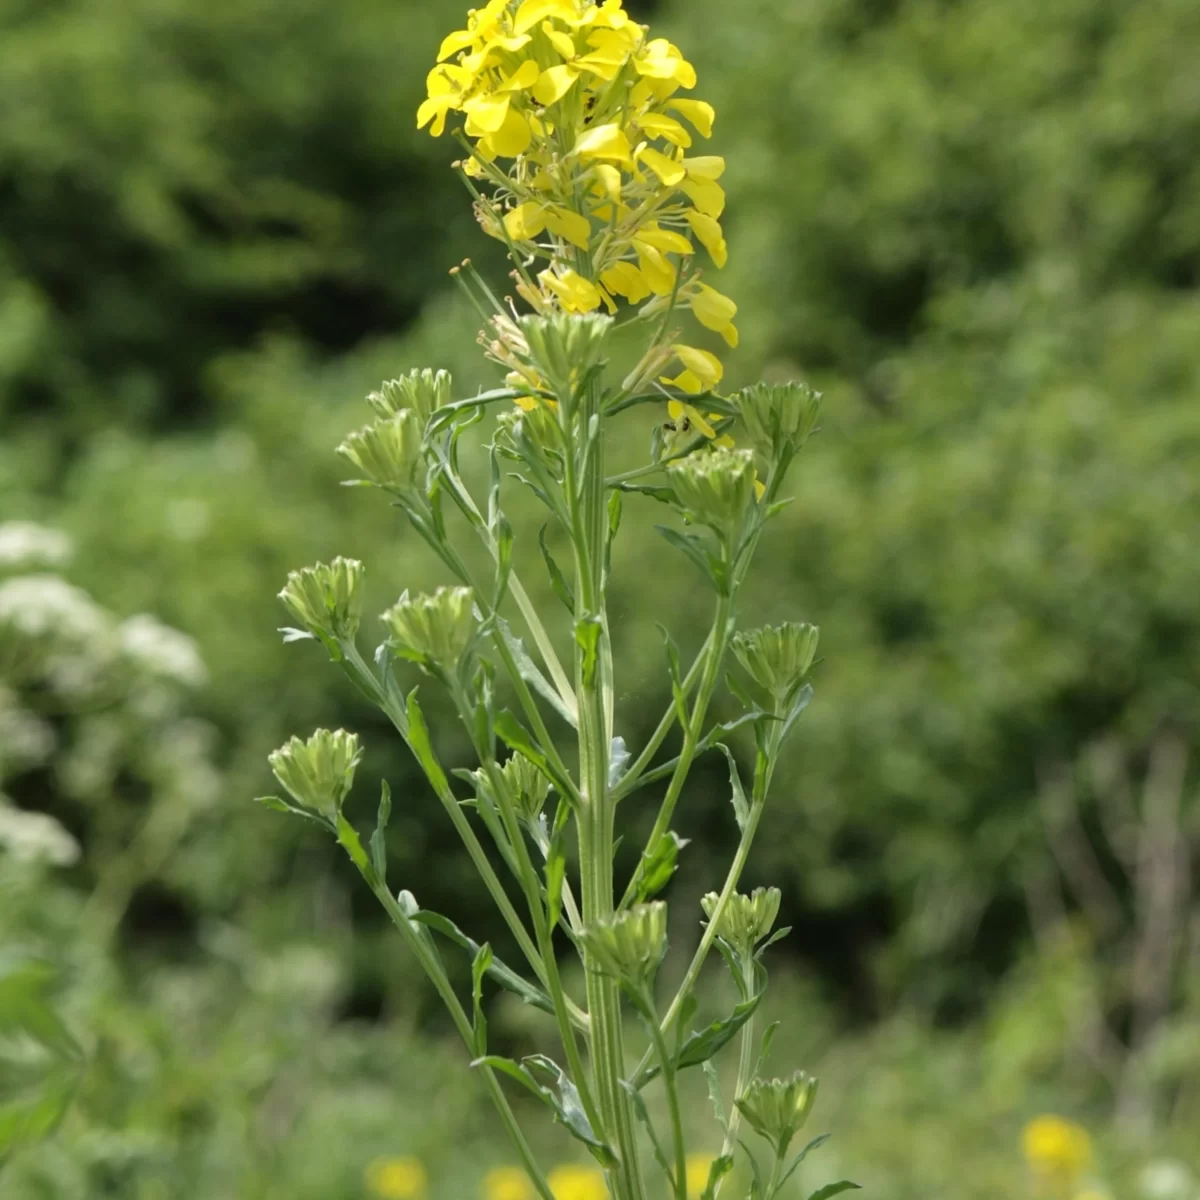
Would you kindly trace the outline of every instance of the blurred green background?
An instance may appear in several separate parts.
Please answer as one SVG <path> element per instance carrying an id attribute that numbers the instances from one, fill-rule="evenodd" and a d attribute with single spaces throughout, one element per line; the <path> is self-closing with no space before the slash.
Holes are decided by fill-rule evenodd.
<path id="1" fill-rule="evenodd" d="M 743 604 L 743 623 L 798 617 L 823 627 L 817 693 L 779 779 L 746 883 L 781 885 L 790 937 L 774 951 L 775 1069 L 806 1066 L 824 1077 L 817 1123 L 836 1134 L 811 1181 L 852 1175 L 881 1200 L 1030 1196 L 1019 1131 L 1040 1111 L 1068 1115 L 1091 1131 L 1097 1196 L 1200 1198 L 1200 521 L 1200 7 L 1192 0 L 628 0 L 629 10 L 684 47 L 719 115 L 712 148 L 727 157 L 729 263 L 721 284 L 741 305 L 742 349 L 730 357 L 728 383 L 801 376 L 827 393 L 826 419 L 797 470 L 796 502 L 774 526 Z M 437 808 L 380 722 L 311 648 L 281 646 L 276 593 L 289 569 L 342 552 L 367 561 L 378 612 L 404 588 L 443 581 L 428 553 L 386 505 L 341 487 L 333 445 L 365 420 L 364 393 L 409 366 L 449 367 L 461 395 L 493 380 L 446 270 L 468 253 L 496 279 L 504 268 L 448 165 L 455 149 L 412 128 L 439 37 L 462 23 L 458 0 L 8 0 L 0 9 L 0 1155 L 4 1200 L 348 1200 L 366 1195 L 373 1160 L 419 1158 L 431 1200 L 470 1197 L 507 1152 L 439 1012 L 354 874 L 320 835 L 250 803 L 269 787 L 265 753 L 318 723 L 360 730 L 369 748 L 353 816 L 365 824 L 381 776 L 398 795 L 389 841 L 395 880 L 502 951 L 507 944 Z M 710 616 L 688 565 L 660 555 L 651 512 L 629 505 L 612 603 L 623 735 L 643 739 L 669 699 L 654 622 L 695 644 Z M 680 810 L 688 848 L 670 896 L 676 914 L 693 910 L 731 850 L 727 771 L 703 762 Z M 540 1047 L 548 1031 L 528 1013 L 496 1002 L 492 1027 L 514 1048 Z M 528 1122 L 550 1160 L 574 1158 L 573 1143 L 534 1112 Z M 448 762 L 465 763 L 465 742 L 442 710 L 438 745 Z M 643 453 L 652 416 L 619 430 L 628 453 Z M 698 929 L 677 914 L 672 938 L 684 956 Z M 536 514 L 516 507 L 527 554 Z"/>

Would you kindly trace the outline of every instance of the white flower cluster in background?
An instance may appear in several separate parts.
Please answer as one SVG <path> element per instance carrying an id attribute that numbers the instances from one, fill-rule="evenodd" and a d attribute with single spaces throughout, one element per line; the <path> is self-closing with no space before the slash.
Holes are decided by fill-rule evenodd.
<path id="1" fill-rule="evenodd" d="M 1200 1184 L 1183 1162 L 1173 1159 L 1160 1159 L 1149 1164 L 1141 1170 L 1138 1183 L 1143 1200 L 1200 1200 Z"/>
<path id="2" fill-rule="evenodd" d="M 122 623 L 118 631 L 121 648 L 126 658 L 148 674 L 191 688 L 202 686 L 207 681 L 207 672 L 198 648 L 194 640 L 148 614 L 137 614 Z"/>
<path id="3" fill-rule="evenodd" d="M 10 805 L 0 796 L 0 854 L 7 854 L 17 861 L 25 863 L 43 863 L 54 866 L 67 866 L 77 862 L 80 846 L 58 821 L 46 814 L 20 810 Z"/>
<path id="4" fill-rule="evenodd" d="M 0 571 L 43 569 L 61 567 L 70 559 L 72 552 L 71 539 L 63 532 L 25 521 L 0 522 Z"/>

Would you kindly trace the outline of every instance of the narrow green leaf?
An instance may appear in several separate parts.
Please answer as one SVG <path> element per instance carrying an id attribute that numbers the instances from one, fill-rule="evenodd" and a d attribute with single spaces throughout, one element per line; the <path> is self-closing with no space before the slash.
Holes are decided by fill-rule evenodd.
<path id="1" fill-rule="evenodd" d="M 848 1180 L 842 1180 L 835 1183 L 830 1184 L 810 1194 L 807 1200 L 828 1200 L 832 1197 L 849 1190 L 861 1190 L 861 1185 Z"/>
<path id="2" fill-rule="evenodd" d="M 813 690 L 811 684 L 805 684 L 798 692 L 784 721 L 781 739 L 786 738 L 791 729 L 812 700 L 813 696 Z"/>
<path id="3" fill-rule="evenodd" d="M 684 553 L 702 572 L 716 590 L 720 591 L 720 585 L 709 554 L 705 548 L 702 540 L 694 535 L 687 535 L 666 526 L 656 525 L 655 530 L 670 544 Z"/>
<path id="4" fill-rule="evenodd" d="M 575 640 L 583 654 L 581 667 L 583 685 L 590 688 L 594 680 L 602 625 L 598 617 L 588 616 L 575 624 Z"/>
<path id="5" fill-rule="evenodd" d="M 714 1061 L 710 1059 L 701 1064 L 707 1080 L 709 1099 L 713 1109 L 715 1118 L 719 1126 L 723 1129 L 728 1129 L 728 1120 L 725 1110 L 722 1097 L 719 1072 Z"/>
<path id="6" fill-rule="evenodd" d="M 487 1023 L 482 1007 L 482 993 L 483 979 L 492 966 L 493 956 L 490 946 L 486 942 L 477 950 L 472 963 L 472 987 L 474 1020 L 473 1029 L 474 1051 L 477 1057 L 486 1053 L 487 1039 Z"/>
<path id="7" fill-rule="evenodd" d="M 519 997 L 527 1003 L 548 1013 L 554 1013 L 553 1001 L 544 991 L 529 982 L 493 955 L 489 964 L 487 973 L 498 984 Z M 409 919 L 438 932 L 474 958 L 481 949 L 480 945 L 470 938 L 456 925 L 443 915 L 427 910 L 417 908 L 409 914 Z"/>
<path id="8" fill-rule="evenodd" d="M 761 990 L 752 996 L 736 1005 L 728 1017 L 714 1021 L 704 1029 L 690 1034 L 674 1057 L 674 1066 L 677 1071 L 702 1064 L 710 1059 L 728 1043 L 754 1013 L 762 999 L 763 991 Z M 632 1081 L 639 1089 L 659 1075 L 660 1068 L 657 1064 L 650 1064 Z"/>
<path id="9" fill-rule="evenodd" d="M 661 891 L 670 880 L 676 870 L 679 851 L 688 844 L 688 840 L 681 838 L 672 831 L 668 831 L 659 837 L 654 847 L 643 853 L 634 878 L 635 901 L 640 902 L 650 899 Z"/>
<path id="10" fill-rule="evenodd" d="M 716 748 L 722 751 L 728 761 L 732 794 L 731 799 L 739 831 L 744 832 L 749 821 L 750 813 L 750 807 L 740 777 L 736 762 L 729 748 L 723 743 L 716 743 Z"/>
<path id="11" fill-rule="evenodd" d="M 774 1021 L 764 1030 L 760 1043 L 759 1053 L 755 1070 L 755 1075 L 761 1075 L 765 1067 L 771 1044 L 782 1022 Z"/>
<path id="12" fill-rule="evenodd" d="M 566 869 L 566 859 L 560 847 L 552 845 L 545 866 L 548 923 L 551 929 L 556 928 L 561 915 L 562 895 Z"/>
<path id="13" fill-rule="evenodd" d="M 646 1130 L 650 1140 L 655 1158 L 668 1180 L 670 1191 L 674 1193 L 676 1186 L 675 1175 L 652 1122 L 641 1094 L 626 1079 L 618 1081 L 629 1097 L 637 1120 Z"/>
<path id="14" fill-rule="evenodd" d="M 575 612 L 575 599 L 572 587 L 551 553 L 546 538 L 547 527 L 543 525 L 539 533 L 539 545 L 548 571 L 552 589 L 559 600 L 573 616 Z"/>
<path id="15" fill-rule="evenodd" d="M 493 589 L 492 610 L 498 609 L 507 593 L 512 567 L 512 557 L 514 541 L 514 533 L 512 525 L 504 514 L 500 513 L 493 532 L 496 545 L 496 575 Z"/>
<path id="16" fill-rule="evenodd" d="M 505 709 L 495 717 L 495 730 L 499 737 L 513 750 L 522 754 L 537 766 L 555 786 L 564 799 L 571 795 L 571 784 L 552 765 L 532 736 L 509 709 Z"/>
<path id="17" fill-rule="evenodd" d="M 496 627 L 500 634 L 521 678 L 543 697 L 566 723 L 575 729 L 577 723 L 575 717 L 566 706 L 557 691 L 537 667 L 526 650 L 522 641 L 513 634 L 510 625 L 500 617 L 496 617 Z"/>
<path id="18" fill-rule="evenodd" d="M 409 745 L 436 791 L 442 793 L 449 790 L 448 780 L 434 752 L 430 738 L 427 724 L 417 698 L 417 690 L 415 687 L 406 700 L 409 725 L 408 740 Z"/>
<path id="19" fill-rule="evenodd" d="M 783 1186 L 807 1156 L 828 1141 L 831 1135 L 827 1133 L 813 1139 L 796 1155 L 786 1168 L 779 1181 L 779 1188 Z"/>
<path id="20" fill-rule="evenodd" d="M 371 859 L 377 876 L 380 882 L 386 884 L 386 863 L 387 859 L 386 830 L 391 810 L 391 792 L 389 783 L 385 779 L 382 783 L 380 801 L 377 812 L 377 820 L 375 829 L 370 840 Z"/>
<path id="21" fill-rule="evenodd" d="M 714 1200 L 717 1187 L 723 1178 L 731 1172 L 734 1166 L 734 1158 L 730 1155 L 723 1155 L 714 1159 L 710 1166 L 708 1178 L 700 1200 Z"/>
<path id="22" fill-rule="evenodd" d="M 375 874 L 371 863 L 363 847 L 358 834 L 354 828 L 343 815 L 338 813 L 336 826 L 338 840 L 369 883 L 375 883 Z"/>

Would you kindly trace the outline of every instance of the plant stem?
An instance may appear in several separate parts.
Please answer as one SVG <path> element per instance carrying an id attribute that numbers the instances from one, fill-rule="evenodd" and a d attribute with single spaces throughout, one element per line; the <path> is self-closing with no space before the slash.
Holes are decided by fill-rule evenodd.
<path id="1" fill-rule="evenodd" d="M 613 804 L 608 788 L 611 734 L 605 694 L 611 694 L 612 667 L 601 577 L 606 532 L 602 435 L 586 451 L 589 420 L 600 407 L 593 387 L 573 424 L 574 437 L 565 454 L 564 491 L 570 512 L 576 567 L 576 625 L 581 629 L 587 621 L 601 621 L 595 661 L 590 662 L 577 636 L 575 655 L 580 790 L 583 803 L 577 814 L 581 867 L 584 925 L 613 913 Z M 608 1138 L 615 1140 L 619 1161 L 608 1176 L 615 1200 L 644 1200 L 645 1195 L 630 1104 L 620 1082 L 624 1075 L 622 1014 L 618 984 L 603 974 L 585 951 L 588 1004 L 592 1030 L 592 1065 L 595 1090 Z"/>
<path id="2" fill-rule="evenodd" d="M 686 1151 L 674 1064 L 661 1028 L 652 998 L 648 995 L 642 999 L 642 1005 L 651 1034 L 653 1048 L 660 1062 L 671 1123 L 675 1168 L 673 1184 L 676 1200 L 687 1200 L 687 1180 Z"/>
<path id="3" fill-rule="evenodd" d="M 754 1067 L 754 1018 L 753 1013 L 745 1023 L 741 1032 L 738 1070 L 729 1121 L 726 1130 L 721 1152 L 722 1157 L 729 1155 L 734 1151 L 741 1114 L 736 1102 L 748 1086 Z M 753 980 L 754 974 L 754 965 L 752 956 L 742 962 L 743 975 Z M 724 1177 L 717 1181 L 713 1195 L 713 1200 L 719 1196 Z"/>
<path id="4" fill-rule="evenodd" d="M 474 1040 L 471 1022 L 453 990 L 437 957 L 424 943 L 384 884 L 377 879 L 371 879 L 372 890 L 404 938 L 410 950 L 430 979 L 447 1008 L 468 1050 L 473 1052 Z M 540 1168 L 492 1069 L 482 1065 L 478 1068 L 491 1099 L 529 1177 L 542 1200 L 556 1200 Z"/>

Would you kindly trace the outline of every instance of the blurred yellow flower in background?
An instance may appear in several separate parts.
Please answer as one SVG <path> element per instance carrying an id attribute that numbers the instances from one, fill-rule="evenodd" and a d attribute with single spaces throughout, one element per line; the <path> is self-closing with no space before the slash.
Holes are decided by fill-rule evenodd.
<path id="1" fill-rule="evenodd" d="M 608 1200 L 608 1193 L 603 1176 L 599 1169 L 584 1165 L 566 1164 L 554 1168 L 547 1177 L 550 1188 L 556 1200 Z"/>
<path id="2" fill-rule="evenodd" d="M 1091 1139 L 1081 1126 L 1055 1115 L 1045 1115 L 1036 1118 L 1027 1124 L 1022 1135 L 1022 1148 L 1028 1164 L 1036 1174 L 1056 1184 L 1074 1184 L 1080 1179 L 1090 1164 L 1092 1155 Z"/>
<path id="3" fill-rule="evenodd" d="M 415 1157 L 406 1156 L 375 1160 L 366 1170 L 366 1183 L 369 1193 L 380 1200 L 421 1200 L 426 1194 L 428 1176 L 423 1164 Z"/>
<path id="4" fill-rule="evenodd" d="M 687 1157 L 686 1164 L 686 1178 L 687 1190 L 689 1197 L 701 1197 L 707 1182 L 714 1156 L 705 1154 L 694 1154 Z"/>
<path id="5" fill-rule="evenodd" d="M 513 1166 L 499 1166 L 488 1171 L 483 1182 L 483 1194 L 486 1200 L 534 1200 L 535 1193 L 532 1185 L 523 1169 Z"/>

